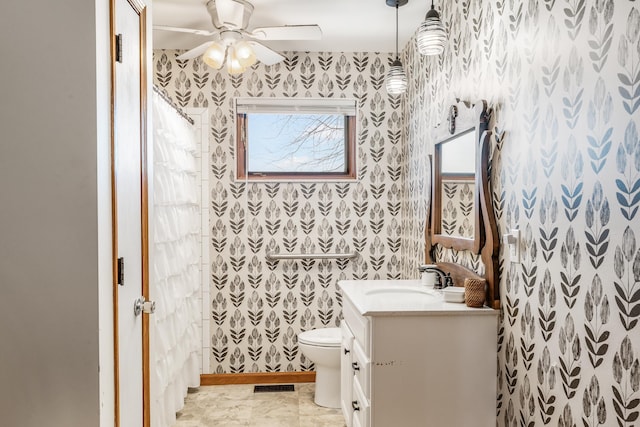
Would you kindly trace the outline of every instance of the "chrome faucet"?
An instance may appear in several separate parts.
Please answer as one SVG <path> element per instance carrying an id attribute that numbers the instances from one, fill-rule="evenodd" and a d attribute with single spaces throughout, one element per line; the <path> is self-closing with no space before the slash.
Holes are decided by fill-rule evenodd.
<path id="1" fill-rule="evenodd" d="M 436 273 L 436 278 L 434 286 L 434 289 L 442 289 L 449 286 L 453 286 L 453 280 L 450 275 L 450 273 L 446 273 L 442 270 L 440 268 L 428 265 L 423 265 L 419 267 L 419 273 L 431 272 Z"/>

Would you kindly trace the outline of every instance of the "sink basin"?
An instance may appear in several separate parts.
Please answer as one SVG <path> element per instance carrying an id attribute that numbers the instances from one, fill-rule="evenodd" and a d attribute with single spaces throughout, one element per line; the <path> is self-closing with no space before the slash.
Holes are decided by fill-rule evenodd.
<path id="1" fill-rule="evenodd" d="M 416 297 L 427 297 L 434 298 L 437 296 L 432 291 L 428 289 L 400 287 L 387 287 L 383 288 L 378 288 L 369 290 L 365 292 L 365 295 L 374 296 L 384 296 L 391 297 L 395 296 Z"/>

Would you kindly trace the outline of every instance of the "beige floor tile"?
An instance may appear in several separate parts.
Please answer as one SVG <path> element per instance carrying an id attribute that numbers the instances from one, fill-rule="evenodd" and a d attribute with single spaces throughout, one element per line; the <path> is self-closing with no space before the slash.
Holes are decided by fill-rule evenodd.
<path id="1" fill-rule="evenodd" d="M 260 418 L 253 418 L 251 421 L 251 426 L 254 427 L 299 427 L 300 423 L 298 417 L 286 417 L 264 418 L 258 417 Z"/>
<path id="2" fill-rule="evenodd" d="M 298 397 L 294 395 L 295 396 L 270 396 L 266 397 L 262 396 L 254 399 L 252 408 L 253 414 L 253 418 L 258 417 L 264 417 L 271 418 L 280 417 L 284 418 L 293 417 L 298 417 L 299 410 Z"/>
<path id="3" fill-rule="evenodd" d="M 315 390 L 315 383 L 298 383 L 300 384 L 296 384 L 296 388 L 299 393 L 305 392 L 303 393 L 309 393 L 313 394 Z"/>
<path id="4" fill-rule="evenodd" d="M 324 408 L 320 407 L 316 405 L 311 401 L 300 400 L 298 407 L 299 414 L 302 416 L 309 416 L 322 413 Z"/>
<path id="5" fill-rule="evenodd" d="M 209 417 L 203 418 L 202 422 L 202 426 L 211 427 L 236 427 L 243 426 L 248 427 L 254 425 L 250 419 L 236 419 L 232 417 Z"/>
<path id="6" fill-rule="evenodd" d="M 202 420 L 198 419 L 199 420 L 188 420 L 178 419 L 176 422 L 175 427 L 203 427 Z"/>
<path id="7" fill-rule="evenodd" d="M 176 427 L 336 427 L 344 427 L 344 420 L 340 410 L 320 407 L 313 403 L 315 384 L 311 383 L 295 384 L 295 392 L 269 392 L 253 393 L 253 385 L 203 386 L 187 395 L 184 408 L 177 415 Z"/>
<path id="8" fill-rule="evenodd" d="M 301 417 L 299 427 L 345 427 L 344 417 L 340 416 L 332 415 L 327 416 L 322 415 L 314 417 Z"/>

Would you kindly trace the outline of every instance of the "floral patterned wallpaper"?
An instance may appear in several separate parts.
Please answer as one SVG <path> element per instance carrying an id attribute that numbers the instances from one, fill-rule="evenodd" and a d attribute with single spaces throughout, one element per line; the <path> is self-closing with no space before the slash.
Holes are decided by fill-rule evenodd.
<path id="1" fill-rule="evenodd" d="M 500 235 L 512 228 L 521 229 L 521 263 L 510 263 L 507 254 L 500 257 L 502 303 L 498 333 L 498 390 L 496 412 L 498 426 L 631 426 L 639 424 L 640 400 L 640 136 L 640 4 L 629 0 L 466 0 L 439 4 L 449 35 L 447 50 L 439 57 L 420 57 L 411 41 L 402 53 L 409 80 L 409 92 L 401 98 L 388 97 L 382 85 L 390 54 L 292 53 L 285 62 L 271 67 L 257 66 L 238 78 L 213 72 L 196 61 L 176 61 L 174 51 L 156 51 L 154 80 L 181 106 L 208 107 L 211 115 L 211 266 L 211 372 L 302 370 L 312 367 L 298 352 L 294 336 L 300 330 L 337 324 L 340 302 L 334 283 L 341 278 L 413 277 L 424 256 L 424 221 L 429 203 L 431 132 L 455 98 L 471 101 L 485 98 L 494 109 L 491 166 L 494 204 Z M 351 96 L 360 100 L 358 153 L 362 180 L 356 183 L 304 184 L 248 184 L 233 181 L 233 121 L 231 101 L 234 96 Z M 267 263 L 263 256 L 270 247 L 296 251 L 316 245 L 314 249 L 355 250 L 361 254 L 357 262 L 307 262 Z M 447 257 L 477 268 L 477 260 L 464 254 L 446 253 Z"/>
<path id="2" fill-rule="evenodd" d="M 208 68 L 201 60 L 176 61 L 177 51 L 154 51 L 154 81 L 181 107 L 207 107 L 210 114 L 210 205 L 211 258 L 210 307 L 211 373 L 268 372 L 309 370 L 314 366 L 298 351 L 297 334 L 310 328 L 338 326 L 342 303 L 335 284 L 341 279 L 399 278 L 401 274 L 401 208 L 403 156 L 401 98 L 388 96 L 383 88 L 385 71 L 391 54 L 345 53 L 287 53 L 287 60 L 273 66 L 256 65 L 249 71 L 235 77 Z M 358 100 L 358 181 L 325 183 L 254 183 L 235 180 L 235 134 L 233 97 L 282 97 L 353 98 Z M 354 260 L 311 260 L 266 262 L 265 254 L 272 251 L 287 252 L 355 252 L 360 255 Z"/>
<path id="3" fill-rule="evenodd" d="M 420 57 L 413 42 L 407 44 L 403 55 L 410 81 L 404 113 L 408 155 L 404 201 L 403 228 L 407 234 L 402 247 L 408 261 L 403 270 L 407 275 L 421 260 L 423 248 L 423 221 L 428 201 L 428 187 L 421 187 L 430 176 L 427 155 L 432 151 L 431 128 L 441 121 L 447 108 L 457 98 L 470 101 L 485 99 L 494 109 L 492 164 L 493 201 L 501 235 L 513 227 L 521 230 L 521 263 L 510 263 L 507 255 L 500 255 L 502 305 L 498 335 L 498 389 L 496 412 L 498 426 L 638 426 L 640 422 L 640 143 L 640 3 L 627 0 L 467 0 L 455 2 L 439 2 L 449 35 L 447 48 L 441 57 Z M 444 255 L 474 267 L 474 259 L 456 253 Z"/>
<path id="4" fill-rule="evenodd" d="M 444 235 L 469 238 L 473 238 L 475 232 L 474 228 L 475 224 L 474 220 L 475 214 L 474 198 L 475 186 L 473 182 L 466 182 L 454 179 L 451 180 L 442 178 L 442 195 L 441 199 L 442 213 L 440 233 Z"/>

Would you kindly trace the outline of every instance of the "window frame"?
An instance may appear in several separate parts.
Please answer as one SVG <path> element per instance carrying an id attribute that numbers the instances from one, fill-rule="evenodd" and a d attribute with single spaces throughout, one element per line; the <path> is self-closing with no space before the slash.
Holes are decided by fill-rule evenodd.
<path id="1" fill-rule="evenodd" d="M 241 181 L 265 182 L 274 181 L 326 182 L 333 181 L 352 181 L 357 179 L 357 100 L 340 98 L 335 99 L 327 98 L 236 98 L 235 107 L 236 133 L 235 139 L 236 155 L 236 180 Z M 276 108 L 281 114 L 327 113 L 327 106 L 346 103 L 345 102 L 353 102 L 353 113 L 341 112 L 339 108 L 329 114 L 339 114 L 344 113 L 345 121 L 345 172 L 271 172 L 247 173 L 246 167 L 247 143 L 247 115 L 253 113 L 265 113 L 272 112 L 268 108 Z M 242 108 L 238 108 L 239 103 L 242 103 Z"/>

